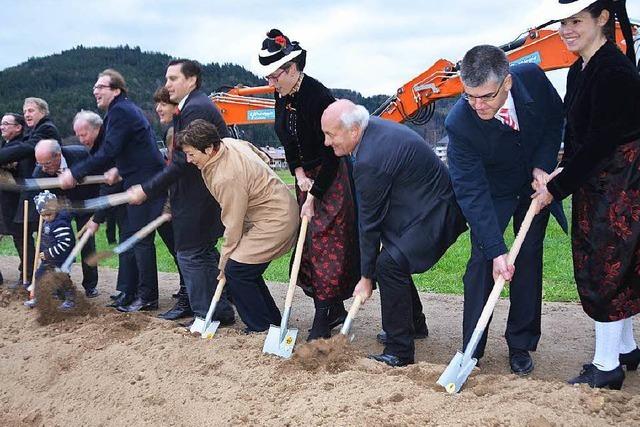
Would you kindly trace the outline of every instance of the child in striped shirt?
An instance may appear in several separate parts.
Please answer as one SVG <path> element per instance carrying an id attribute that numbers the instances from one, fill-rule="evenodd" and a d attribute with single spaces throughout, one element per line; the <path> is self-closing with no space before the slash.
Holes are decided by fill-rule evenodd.
<path id="1" fill-rule="evenodd" d="M 36 282 L 48 271 L 62 266 L 75 244 L 75 237 L 71 225 L 71 216 L 65 211 L 60 211 L 55 208 L 56 196 L 48 191 L 44 191 L 34 198 L 36 209 L 43 219 L 43 227 L 41 236 L 40 255 L 41 262 L 35 274 Z M 75 293 L 73 289 L 59 289 L 54 293 L 65 299 L 59 308 L 63 310 L 69 310 L 75 307 Z M 26 302 L 25 305 L 31 307 L 35 306 L 35 298 Z"/>

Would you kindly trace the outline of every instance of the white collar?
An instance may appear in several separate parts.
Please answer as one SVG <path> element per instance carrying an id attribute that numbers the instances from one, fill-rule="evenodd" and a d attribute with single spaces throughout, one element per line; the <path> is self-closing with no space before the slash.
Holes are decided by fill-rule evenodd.
<path id="1" fill-rule="evenodd" d="M 190 92 L 178 103 L 178 107 L 179 111 L 182 111 L 183 108 L 185 103 L 188 98 L 193 91 L 191 92 Z"/>
<path id="2" fill-rule="evenodd" d="M 519 123 L 516 110 L 514 101 L 510 90 L 509 90 L 507 99 L 506 99 L 504 104 L 499 108 L 494 117 L 502 123 L 505 121 L 499 115 L 500 111 L 504 108 L 508 109 L 509 114 L 515 122 L 519 130 Z"/>

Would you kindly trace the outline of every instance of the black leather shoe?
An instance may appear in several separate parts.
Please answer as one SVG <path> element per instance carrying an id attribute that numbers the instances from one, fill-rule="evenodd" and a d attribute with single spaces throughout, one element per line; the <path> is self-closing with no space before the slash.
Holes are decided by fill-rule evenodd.
<path id="1" fill-rule="evenodd" d="M 140 298 L 136 298 L 131 304 L 127 305 L 122 305 L 115 308 L 121 312 L 134 312 L 143 311 L 158 310 L 158 300 L 152 301 L 145 301 Z"/>
<path id="2" fill-rule="evenodd" d="M 194 314 L 189 305 L 189 303 L 183 300 L 178 300 L 173 307 L 169 310 L 165 312 L 158 315 L 158 317 L 167 320 L 175 320 L 188 317 L 192 317 Z"/>
<path id="3" fill-rule="evenodd" d="M 236 321 L 235 318 L 236 317 L 230 317 L 226 318 L 216 319 L 217 320 L 220 322 L 220 326 L 223 327 L 234 325 Z"/>
<path id="4" fill-rule="evenodd" d="M 114 300 L 111 304 L 108 304 L 107 307 L 114 307 L 116 308 L 120 306 L 126 306 L 132 303 L 135 299 L 134 295 L 130 295 L 123 292 L 121 292 L 118 298 Z"/>
<path id="5" fill-rule="evenodd" d="M 569 384 L 586 384 L 593 388 L 603 388 L 607 387 L 613 390 L 620 390 L 624 381 L 625 377 L 624 371 L 620 365 L 612 371 L 602 371 L 592 364 L 584 364 L 580 375 L 568 381 Z"/>
<path id="6" fill-rule="evenodd" d="M 381 332 L 376 335 L 376 337 L 377 341 L 381 344 L 386 345 L 387 337 L 386 331 L 382 330 Z M 421 339 L 426 339 L 428 336 L 428 329 L 425 327 L 424 331 L 416 332 L 414 335 L 414 340 L 416 339 L 420 340 Z"/>
<path id="7" fill-rule="evenodd" d="M 96 287 L 93 288 L 85 290 L 85 296 L 88 298 L 95 298 L 99 296 L 99 292 Z"/>
<path id="8" fill-rule="evenodd" d="M 110 299 L 112 300 L 116 300 L 120 298 L 124 293 L 125 292 L 120 292 L 110 295 Z"/>
<path id="9" fill-rule="evenodd" d="M 413 359 L 407 359 L 409 360 L 402 359 L 394 355 L 388 354 L 383 354 L 376 355 L 368 355 L 367 357 L 370 359 L 387 364 L 388 366 L 395 367 L 400 367 L 415 363 Z"/>
<path id="10" fill-rule="evenodd" d="M 534 364 L 532 359 L 528 351 L 524 350 L 516 349 L 510 349 L 509 352 L 510 366 L 512 373 L 522 376 L 527 375 L 532 372 L 534 368 Z"/>
<path id="11" fill-rule="evenodd" d="M 640 363 L 640 349 L 637 348 L 632 351 L 628 353 L 621 353 L 619 356 L 619 360 L 620 364 L 625 366 L 627 371 L 633 371 L 637 370 L 638 366 Z"/>

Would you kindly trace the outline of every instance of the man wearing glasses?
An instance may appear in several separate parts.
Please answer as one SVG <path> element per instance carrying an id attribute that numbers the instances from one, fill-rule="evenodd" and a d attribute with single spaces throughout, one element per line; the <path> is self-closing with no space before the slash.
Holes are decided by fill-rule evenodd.
<path id="1" fill-rule="evenodd" d="M 0 130 L 4 141 L 0 147 L 0 167 L 15 178 L 23 178 L 30 177 L 35 163 L 32 147 L 23 141 L 26 122 L 22 115 L 14 113 L 6 113 L 2 118 L 0 124 Z M 4 223 L 8 231 L 12 236 L 15 246 L 20 258 L 19 271 L 22 270 L 23 249 L 22 240 L 23 228 L 22 224 L 23 218 L 22 213 L 21 194 L 17 192 L 0 191 L 0 203 Z M 31 261 L 26 264 L 32 268 L 34 252 L 34 244 L 32 235 L 28 232 L 28 257 Z M 13 287 L 17 287 L 23 283 L 19 278 L 17 282 Z M 26 271 L 29 277 L 30 271 Z"/>
<path id="2" fill-rule="evenodd" d="M 556 166 L 563 124 L 562 101 L 542 70 L 535 63 L 510 66 L 504 51 L 494 46 L 482 45 L 469 50 L 462 60 L 460 72 L 464 92 L 447 117 L 445 125 L 449 137 L 448 154 L 449 167 L 456 198 L 471 228 L 471 254 L 464 277 L 463 347 L 467 345 L 496 279 L 501 275 L 510 282 L 510 309 L 505 336 L 509 348 L 510 366 L 513 373 L 523 375 L 530 373 L 534 366 L 529 351 L 535 351 L 540 337 L 543 241 L 549 217 L 549 209 L 535 217 L 514 266 L 507 263 L 507 248 L 502 234 L 513 217 L 514 232 L 518 230 L 531 201 L 532 187 L 547 180 L 548 174 Z M 484 355 L 488 327 L 473 356 L 479 359 Z M 551 210 L 565 230 L 566 222 L 560 205 L 555 205 Z"/>
<path id="3" fill-rule="evenodd" d="M 116 174 L 111 168 L 106 174 L 109 184 L 113 184 L 117 178 L 117 173 L 122 177 L 122 184 L 124 189 L 146 181 L 164 168 L 164 161 L 155 141 L 155 136 L 143 111 L 128 98 L 125 80 L 120 73 L 112 69 L 108 69 L 100 73 L 92 91 L 98 108 L 107 111 L 103 122 L 104 137 L 95 153 L 88 158 L 71 166 L 59 175 L 64 190 L 77 186 L 77 181 L 92 173 L 101 173 L 114 165 L 118 169 Z M 125 295 L 116 308 L 123 313 L 158 309 L 158 281 L 154 237 L 153 232 L 136 244 L 131 251 L 138 270 L 137 275 L 138 283 L 128 279 L 126 284 L 137 285 L 137 289 L 131 288 L 124 291 Z M 140 206 L 127 205 L 127 216 L 124 229 L 123 240 L 127 238 L 160 215 L 167 194 L 152 198 Z M 88 230 L 97 231 L 98 224 L 93 221 L 88 221 Z"/>

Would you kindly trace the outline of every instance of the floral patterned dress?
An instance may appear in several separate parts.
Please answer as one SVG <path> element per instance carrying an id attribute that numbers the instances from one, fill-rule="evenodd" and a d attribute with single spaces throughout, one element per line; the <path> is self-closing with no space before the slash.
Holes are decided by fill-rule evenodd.
<path id="1" fill-rule="evenodd" d="M 564 105 L 567 112 L 567 125 L 565 133 L 565 157 L 562 163 L 564 170 L 547 187 L 557 200 L 573 193 L 572 230 L 572 245 L 575 279 L 584 311 L 596 321 L 607 322 L 628 318 L 640 312 L 640 77 L 629 60 L 611 43 L 605 43 L 584 67 L 581 58 L 570 68 Z"/>

